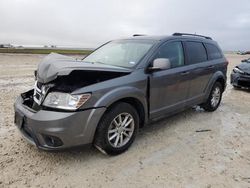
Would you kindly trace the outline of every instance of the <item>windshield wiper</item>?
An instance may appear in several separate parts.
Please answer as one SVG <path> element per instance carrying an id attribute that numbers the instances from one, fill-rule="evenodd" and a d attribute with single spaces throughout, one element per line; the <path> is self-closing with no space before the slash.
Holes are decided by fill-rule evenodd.
<path id="1" fill-rule="evenodd" d="M 82 60 L 83 63 L 87 63 L 94 64 L 96 62 L 84 61 Z"/>
<path id="2" fill-rule="evenodd" d="M 108 65 L 104 63 L 99 61 L 97 61 L 93 63 L 103 64 Z"/>
<path id="3" fill-rule="evenodd" d="M 112 66 L 122 68 L 127 68 L 129 67 L 117 66 L 119 65 L 108 64 L 98 61 L 91 62 L 89 61 L 82 61 L 84 62 L 94 64 L 103 64 L 108 66 Z"/>

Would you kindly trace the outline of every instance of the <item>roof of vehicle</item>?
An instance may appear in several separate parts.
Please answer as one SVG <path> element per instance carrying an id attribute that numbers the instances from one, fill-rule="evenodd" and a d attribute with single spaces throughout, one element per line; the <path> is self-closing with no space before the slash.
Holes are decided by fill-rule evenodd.
<path id="1" fill-rule="evenodd" d="M 171 39 L 186 39 L 199 40 L 205 42 L 214 43 L 215 41 L 210 37 L 200 35 L 184 33 L 175 33 L 172 35 L 168 35 L 156 36 L 144 35 L 136 34 L 129 38 L 125 38 L 125 39 L 132 40 L 136 39 L 137 40 L 148 40 L 163 41 Z"/>

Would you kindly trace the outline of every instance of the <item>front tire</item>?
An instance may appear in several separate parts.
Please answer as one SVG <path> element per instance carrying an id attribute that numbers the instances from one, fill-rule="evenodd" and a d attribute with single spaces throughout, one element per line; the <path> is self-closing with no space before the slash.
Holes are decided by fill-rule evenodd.
<path id="1" fill-rule="evenodd" d="M 127 150 L 133 142 L 135 138 L 138 131 L 139 125 L 139 117 L 137 112 L 134 107 L 127 103 L 121 102 L 111 107 L 104 115 L 100 121 L 95 135 L 94 144 L 101 152 L 111 155 L 117 155 Z"/>
<path id="2" fill-rule="evenodd" d="M 220 104 L 222 97 L 222 92 L 223 92 L 221 83 L 217 82 L 213 85 L 213 86 L 209 96 L 207 100 L 204 104 L 201 105 L 202 108 L 204 108 L 204 110 L 211 112 L 216 110 Z"/>

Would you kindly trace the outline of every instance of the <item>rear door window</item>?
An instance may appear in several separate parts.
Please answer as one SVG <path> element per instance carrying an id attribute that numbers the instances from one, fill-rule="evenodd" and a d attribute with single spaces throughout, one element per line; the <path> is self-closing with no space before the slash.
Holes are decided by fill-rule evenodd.
<path id="1" fill-rule="evenodd" d="M 210 60 L 218 59 L 222 58 L 222 54 L 220 50 L 214 45 L 212 44 L 206 44 L 208 43 L 205 44 L 208 54 L 209 61 Z"/>
<path id="2" fill-rule="evenodd" d="M 187 42 L 185 43 L 186 45 L 187 60 L 187 64 L 193 64 L 200 63 L 206 61 L 207 61 L 207 55 L 206 50 L 204 46 L 201 42 Z"/>

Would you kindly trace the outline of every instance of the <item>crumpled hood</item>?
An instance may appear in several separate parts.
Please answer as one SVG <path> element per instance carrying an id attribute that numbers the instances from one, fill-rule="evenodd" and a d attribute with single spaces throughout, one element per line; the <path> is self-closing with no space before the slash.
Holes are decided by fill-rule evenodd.
<path id="1" fill-rule="evenodd" d="M 37 80 L 42 83 L 47 83 L 57 78 L 58 76 L 69 75 L 72 71 L 77 70 L 97 71 L 114 72 L 131 72 L 131 70 L 125 68 L 102 64 L 94 63 L 88 63 L 81 60 L 78 60 L 72 57 L 67 56 L 54 53 L 52 53 L 47 56 L 39 63 L 37 71 Z"/>
<path id="2" fill-rule="evenodd" d="M 250 63 L 244 62 L 245 63 L 241 63 L 240 65 L 236 66 L 243 71 L 249 74 L 250 74 Z"/>

